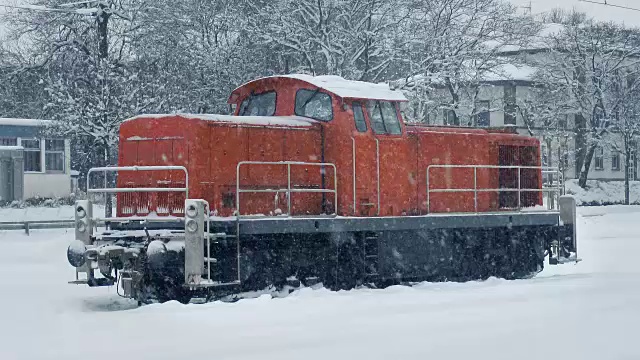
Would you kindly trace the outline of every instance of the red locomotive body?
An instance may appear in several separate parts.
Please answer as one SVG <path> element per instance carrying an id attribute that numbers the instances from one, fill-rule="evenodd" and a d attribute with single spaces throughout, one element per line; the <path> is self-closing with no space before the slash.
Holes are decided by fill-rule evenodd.
<path id="1" fill-rule="evenodd" d="M 560 194 L 560 187 L 543 187 L 543 179 L 560 172 L 541 167 L 539 140 L 498 129 L 453 128 L 404 124 L 400 109 L 405 96 L 386 85 L 349 81 L 333 76 L 286 75 L 257 79 L 234 89 L 229 99 L 235 115 L 174 114 L 137 116 L 121 124 L 118 167 L 92 169 L 87 176 L 88 193 L 117 193 L 117 217 L 108 218 L 93 217 L 91 200 L 80 200 L 76 205 L 76 240 L 68 250 L 68 260 L 76 269 L 76 282 L 92 286 L 117 285 L 122 294 L 140 301 L 177 299 L 185 302 L 198 293 L 210 298 L 297 281 L 299 285 L 320 282 L 330 289 L 348 289 L 360 284 L 382 285 L 411 280 L 466 280 L 490 277 L 521 278 L 541 271 L 546 256 L 552 265 L 576 258 L 575 201 Z M 117 172 L 116 188 L 90 188 L 93 172 Z M 548 197 L 550 208 L 541 212 L 543 194 L 555 191 L 557 198 Z M 94 235 L 93 228 L 104 223 L 110 229 Z"/>
<path id="2" fill-rule="evenodd" d="M 216 214 L 228 217 L 236 212 L 237 165 L 241 162 L 273 162 L 332 163 L 334 168 L 305 165 L 291 166 L 291 188 L 335 189 L 338 193 L 336 205 L 327 193 L 296 193 L 291 195 L 291 215 L 314 215 L 333 212 L 345 216 L 386 216 L 419 215 L 435 212 L 483 212 L 542 205 L 542 193 L 520 192 L 520 204 L 515 193 L 496 191 L 501 187 L 516 188 L 519 176 L 521 188 L 539 189 L 541 181 L 540 169 L 517 169 L 463 168 L 434 168 L 427 171 L 430 165 L 503 165 L 539 167 L 539 141 L 534 138 L 485 130 L 404 125 L 399 109 L 402 95 L 371 84 L 359 84 L 329 77 L 282 76 L 261 79 L 245 84 L 234 91 L 229 100 L 235 107 L 235 117 L 216 115 L 186 115 L 142 116 L 126 121 L 121 128 L 119 165 L 183 165 L 189 170 L 189 196 L 207 200 Z M 287 168 L 279 164 L 254 164 L 240 168 L 240 186 L 258 189 L 285 189 L 288 183 Z M 121 195 L 118 216 L 168 214 L 166 203 L 169 196 L 145 193 Z M 288 212 L 286 194 L 255 193 L 240 197 L 241 215 Z M 119 177 L 119 186 L 148 187 L 183 186 L 185 178 L 176 173 L 159 172 L 150 177 L 143 173 L 130 173 Z M 296 101 L 300 102 L 300 91 L 309 93 L 317 99 L 317 120 L 296 115 Z M 427 195 L 427 178 L 431 189 L 480 189 L 478 196 L 465 192 L 438 192 Z M 239 116 L 253 97 L 256 116 Z M 174 196 L 172 214 L 181 215 L 180 205 L 185 199 Z"/>

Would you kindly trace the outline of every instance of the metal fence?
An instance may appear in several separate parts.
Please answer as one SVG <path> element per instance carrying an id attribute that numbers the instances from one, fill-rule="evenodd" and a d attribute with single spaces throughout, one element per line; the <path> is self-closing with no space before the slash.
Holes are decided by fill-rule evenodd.
<path id="1" fill-rule="evenodd" d="M 34 220 L 32 221 L 20 221 L 0 222 L 0 231 L 13 230 L 23 230 L 27 236 L 30 234 L 30 230 L 39 229 L 73 229 L 76 225 L 75 220 Z M 104 220 L 95 224 L 95 226 L 104 226 Z"/>

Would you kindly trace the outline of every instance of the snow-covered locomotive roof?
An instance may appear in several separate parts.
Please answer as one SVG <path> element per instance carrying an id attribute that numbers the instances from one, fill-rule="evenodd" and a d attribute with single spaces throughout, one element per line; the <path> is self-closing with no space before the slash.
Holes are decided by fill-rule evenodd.
<path id="1" fill-rule="evenodd" d="M 125 120 L 126 121 L 130 121 L 138 119 L 147 119 L 152 118 L 157 119 L 178 117 L 223 123 L 256 126 L 272 126 L 295 127 L 310 127 L 314 125 L 316 121 L 303 117 L 297 116 L 239 116 L 212 114 L 187 114 L 179 113 L 177 114 L 153 114 L 141 115 Z"/>
<path id="2" fill-rule="evenodd" d="M 401 91 L 397 90 L 392 90 L 388 84 L 384 83 L 374 83 L 359 81 L 347 80 L 339 76 L 330 75 L 314 76 L 303 74 L 290 74 L 286 75 L 280 75 L 260 78 L 244 84 L 233 90 L 234 93 L 243 87 L 253 83 L 270 79 L 286 78 L 300 80 L 332 93 L 342 98 L 373 99 L 377 100 L 400 101 L 407 101 L 407 99 Z"/>

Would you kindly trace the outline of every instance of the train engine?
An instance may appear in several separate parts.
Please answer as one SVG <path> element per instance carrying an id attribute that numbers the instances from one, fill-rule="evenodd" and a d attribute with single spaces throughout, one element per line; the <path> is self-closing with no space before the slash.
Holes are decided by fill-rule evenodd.
<path id="1" fill-rule="evenodd" d="M 348 289 L 363 285 L 378 287 L 416 281 L 463 281 L 498 277 L 512 279 L 534 276 L 547 262 L 553 265 L 577 260 L 576 215 L 574 198 L 563 195 L 562 174 L 555 168 L 541 167 L 539 140 L 502 129 L 478 129 L 404 124 L 400 108 L 406 97 L 386 85 L 344 80 L 335 76 L 293 75 L 263 77 L 236 88 L 228 98 L 234 115 L 196 114 L 139 115 L 121 123 L 118 166 L 91 169 L 87 175 L 88 195 L 116 195 L 116 214 L 111 217 L 94 216 L 92 199 L 76 203 L 76 238 L 67 251 L 69 263 L 77 269 L 74 283 L 92 286 L 116 286 L 119 294 L 142 302 L 176 300 L 186 302 L 195 296 L 211 299 L 288 284 L 301 285 L 320 284 L 331 289 Z M 115 186 L 98 185 L 108 173 L 115 177 Z"/>

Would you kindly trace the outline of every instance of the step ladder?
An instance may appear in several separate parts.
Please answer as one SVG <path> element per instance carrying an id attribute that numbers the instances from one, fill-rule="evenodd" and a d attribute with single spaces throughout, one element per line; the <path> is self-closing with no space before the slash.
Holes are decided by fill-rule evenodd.
<path id="1" fill-rule="evenodd" d="M 367 277 L 371 277 L 378 276 L 378 265 L 379 257 L 378 253 L 379 237 L 379 233 L 375 232 L 366 232 L 362 234 L 362 247 L 364 270 L 364 275 Z"/>
<path id="2" fill-rule="evenodd" d="M 238 270 L 236 280 L 229 282 L 224 282 L 216 280 L 213 274 L 218 263 L 217 254 L 217 250 L 220 246 L 220 242 L 223 241 L 231 240 L 235 242 L 237 250 L 237 262 L 236 266 L 239 268 L 239 236 L 237 234 L 230 234 L 224 232 L 212 233 L 205 235 L 206 251 L 205 249 L 204 266 L 205 270 L 202 277 L 203 280 L 202 285 L 211 286 L 221 286 L 240 285 L 240 275 Z"/>
<path id="3" fill-rule="evenodd" d="M 229 234 L 225 232 L 211 232 L 210 210 L 209 203 L 202 199 L 186 199 L 185 204 L 185 285 L 193 290 L 200 288 L 240 285 L 240 240 L 239 231 L 240 227 L 239 218 L 236 222 L 235 234 Z M 215 251 L 221 241 L 230 240 L 235 241 L 237 269 L 235 279 L 231 281 L 221 281 L 215 278 L 213 268 L 220 265 L 220 261 L 216 257 L 218 252 Z"/>

